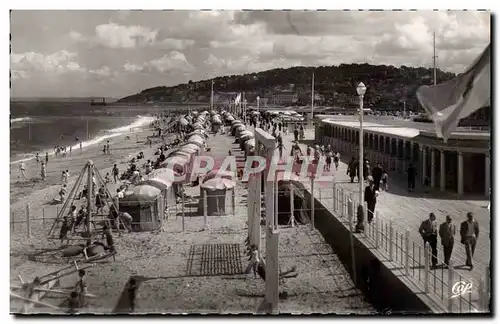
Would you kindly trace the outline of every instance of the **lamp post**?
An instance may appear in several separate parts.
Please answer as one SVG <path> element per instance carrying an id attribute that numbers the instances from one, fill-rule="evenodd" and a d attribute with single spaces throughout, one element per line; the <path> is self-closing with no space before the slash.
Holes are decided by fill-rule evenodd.
<path id="1" fill-rule="evenodd" d="M 364 161 L 364 146 L 363 142 L 364 138 L 363 129 L 363 99 L 366 92 L 366 86 L 362 82 L 357 85 L 356 91 L 359 97 L 359 117 L 360 122 L 359 133 L 359 170 L 358 174 L 359 182 L 359 193 L 360 205 L 364 205 L 364 177 L 363 173 Z"/>

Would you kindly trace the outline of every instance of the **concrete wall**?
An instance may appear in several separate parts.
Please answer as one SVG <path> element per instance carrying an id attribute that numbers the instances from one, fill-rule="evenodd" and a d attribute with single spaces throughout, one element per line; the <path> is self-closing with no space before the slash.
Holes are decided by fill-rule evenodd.
<path id="1" fill-rule="evenodd" d="M 396 272 L 389 270 L 385 264 L 381 262 L 377 278 L 373 278 L 377 291 L 373 293 L 370 301 L 380 311 L 389 308 L 392 314 L 397 313 L 415 313 L 426 314 L 435 312 L 424 301 L 403 282 L 404 278 L 400 277 Z M 346 267 L 352 278 L 353 270 L 351 254 L 350 232 L 338 219 L 317 200 L 315 198 L 315 226 L 335 252 Z M 365 283 L 366 272 L 370 267 L 371 261 L 378 258 L 372 248 L 367 247 L 361 240 L 354 235 L 353 240 L 354 244 L 355 264 L 357 287 L 364 291 L 367 296 Z M 307 201 L 311 202 L 311 195 L 307 190 L 305 193 Z"/>

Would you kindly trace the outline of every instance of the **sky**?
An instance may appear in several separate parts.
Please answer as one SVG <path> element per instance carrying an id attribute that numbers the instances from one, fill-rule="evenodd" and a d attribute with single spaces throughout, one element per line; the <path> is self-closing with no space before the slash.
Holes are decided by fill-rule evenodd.
<path id="1" fill-rule="evenodd" d="M 81 97 L 92 96 L 121 97 L 133 94 L 147 88 L 162 85 L 168 86 L 220 76 L 239 74 L 296 66 L 318 66 L 360 63 L 432 67 L 433 33 L 436 32 L 437 66 L 443 70 L 458 73 L 463 72 L 485 48 L 490 41 L 490 13 L 473 11 L 406 11 L 400 12 L 334 11 L 72 11 L 11 11 L 11 96 L 16 97 Z"/>

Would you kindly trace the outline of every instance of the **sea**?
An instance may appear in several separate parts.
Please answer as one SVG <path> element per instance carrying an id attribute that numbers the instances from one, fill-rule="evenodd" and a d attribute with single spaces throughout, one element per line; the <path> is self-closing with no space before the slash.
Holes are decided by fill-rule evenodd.
<path id="1" fill-rule="evenodd" d="M 44 101 L 29 100 L 31 101 L 10 101 L 10 158 L 11 164 L 29 160 L 34 158 L 37 152 L 42 156 L 47 152 L 54 155 L 54 147 L 58 145 L 71 146 L 75 149 L 79 148 L 80 140 L 83 148 L 96 145 L 110 138 L 127 133 L 132 129 L 148 125 L 154 120 L 154 115 L 161 111 L 189 109 L 182 106 L 164 106 L 160 107 L 149 105 L 120 106 L 116 105 L 100 106 L 91 106 L 88 101 L 84 102 Z"/>

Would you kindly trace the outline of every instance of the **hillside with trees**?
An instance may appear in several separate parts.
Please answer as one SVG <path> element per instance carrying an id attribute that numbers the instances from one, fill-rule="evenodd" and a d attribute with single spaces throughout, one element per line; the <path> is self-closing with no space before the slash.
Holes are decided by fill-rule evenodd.
<path id="1" fill-rule="evenodd" d="M 342 107 L 352 107 L 357 105 L 357 100 L 355 87 L 358 82 L 364 82 L 368 88 L 365 97 L 365 106 L 381 110 L 401 109 L 405 101 L 407 109 L 419 110 L 419 106 L 415 94 L 419 86 L 433 84 L 433 70 L 429 68 L 416 68 L 404 66 L 398 68 L 393 66 L 362 64 L 342 64 L 337 66 L 303 67 L 280 68 L 256 73 L 218 77 L 214 79 L 214 90 L 216 94 L 245 92 L 245 96 L 249 102 L 255 102 L 256 97 L 269 98 L 281 92 L 293 93 L 297 95 L 296 105 L 309 105 L 311 96 L 311 78 L 313 71 L 315 75 L 315 97 L 319 105 Z M 195 82 L 190 81 L 186 84 L 180 84 L 172 87 L 160 86 L 144 90 L 139 93 L 117 100 L 120 103 L 170 102 L 174 103 L 189 102 L 209 102 L 211 85 L 211 80 L 204 80 Z M 456 74 L 437 70 L 437 83 L 443 82 L 453 78 Z"/>

